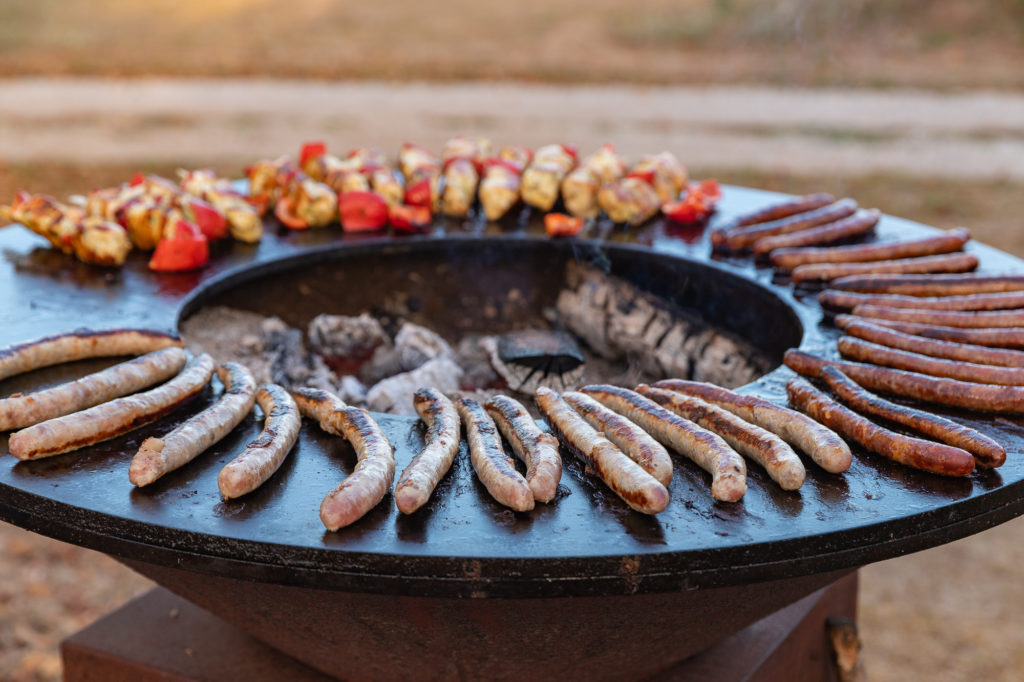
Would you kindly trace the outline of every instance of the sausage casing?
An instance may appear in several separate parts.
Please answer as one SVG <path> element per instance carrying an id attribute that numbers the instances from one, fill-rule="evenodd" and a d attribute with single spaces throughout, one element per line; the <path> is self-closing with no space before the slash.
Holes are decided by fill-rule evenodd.
<path id="1" fill-rule="evenodd" d="M 218 476 L 218 487 L 224 499 L 233 499 L 254 491 L 276 472 L 296 442 L 301 424 L 301 417 L 295 401 L 283 387 L 275 384 L 264 384 L 256 393 L 255 399 L 265 416 L 265 425 L 259 436 L 245 447 L 244 451 L 222 468 Z"/>
<path id="2" fill-rule="evenodd" d="M 924 296 L 909 296 L 897 294 L 872 294 L 828 289 L 819 294 L 818 299 L 822 306 L 835 309 L 851 310 L 860 304 L 899 308 L 917 308 L 931 310 L 965 311 L 970 310 L 999 310 L 1017 308 L 1024 308 L 1024 291 L 928 297 Z"/>
<path id="3" fill-rule="evenodd" d="M 492 418 L 516 454 L 528 466 L 525 478 L 536 501 L 547 503 L 554 499 L 561 477 L 562 467 L 557 438 L 541 430 L 525 408 L 517 401 L 507 396 L 499 395 L 490 399 L 485 405 L 485 409 Z"/>
<path id="4" fill-rule="evenodd" d="M 857 201 L 846 198 L 816 209 L 748 227 L 738 227 L 728 230 L 724 236 L 725 245 L 731 250 L 740 251 L 748 249 L 763 238 L 802 231 L 839 220 L 851 215 L 856 211 Z"/>
<path id="5" fill-rule="evenodd" d="M 888 320 L 877 318 L 863 318 L 846 315 L 836 316 L 836 324 L 840 326 L 850 320 L 861 320 L 876 325 L 896 330 L 907 334 L 951 342 L 991 347 L 1012 348 L 1024 349 L 1024 327 L 1006 328 L 964 328 Z"/>
<path id="6" fill-rule="evenodd" d="M 814 245 L 827 244 L 867 233 L 874 229 L 881 216 L 880 210 L 872 209 L 867 210 L 857 210 L 853 215 L 822 225 L 790 234 L 780 234 L 759 239 L 754 243 L 752 250 L 756 256 L 764 256 L 779 248 L 789 248 Z"/>
<path id="7" fill-rule="evenodd" d="M 926 324 L 950 327 L 989 328 L 1024 327 L 1024 309 L 999 310 L 995 311 L 949 311 L 893 308 L 870 305 L 858 305 L 853 310 L 853 314 L 860 317 Z"/>
<path id="8" fill-rule="evenodd" d="M 469 398 L 459 397 L 454 401 L 465 429 L 469 446 L 472 464 L 480 480 L 495 500 L 516 511 L 527 511 L 534 508 L 534 497 L 526 480 L 516 471 L 513 460 L 505 453 L 502 445 L 501 438 L 493 421 L 478 402 Z"/>
<path id="9" fill-rule="evenodd" d="M 413 396 L 414 407 L 427 428 L 424 446 L 404 469 L 395 486 L 394 495 L 397 507 L 402 513 L 411 514 L 425 504 L 440 481 L 451 466 L 457 453 L 460 440 L 460 419 L 454 404 L 438 390 L 433 388 L 420 388 Z"/>
<path id="10" fill-rule="evenodd" d="M 945 273 L 956 273 L 972 271 L 978 267 L 979 263 L 977 256 L 967 253 L 952 253 L 922 257 L 860 263 L 822 263 L 797 266 L 791 273 L 791 280 L 795 283 L 814 281 L 828 281 L 846 276 L 858 275 L 903 273 L 910 274 Z"/>
<path id="11" fill-rule="evenodd" d="M 770 259 L 773 266 L 781 270 L 792 270 L 803 265 L 833 263 L 859 263 L 923 257 L 953 252 L 961 250 L 971 236 L 966 228 L 958 228 L 938 236 L 908 241 L 871 244 L 862 244 L 833 247 L 806 247 L 779 249 L 772 252 Z"/>
<path id="12" fill-rule="evenodd" d="M 838 350 L 843 357 L 858 361 L 940 377 L 944 377 L 969 382 L 1010 386 L 1024 385 L 1024 369 L 989 365 L 935 358 L 915 352 L 895 349 L 853 337 L 843 336 L 837 342 Z"/>
<path id="13" fill-rule="evenodd" d="M 901 435 L 877 425 L 836 402 L 801 379 L 793 379 L 787 383 L 787 393 L 792 403 L 811 416 L 868 450 L 905 465 L 938 474 L 950 476 L 966 476 L 973 471 L 975 464 L 974 456 L 964 450 L 941 444 Z"/>
<path id="14" fill-rule="evenodd" d="M 836 289 L 869 293 L 885 293 L 918 296 L 946 296 L 1020 291 L 1024 291 L 1024 275 L 988 275 L 966 274 L 910 275 L 890 275 L 860 276 L 843 277 L 832 281 L 830 286 Z"/>

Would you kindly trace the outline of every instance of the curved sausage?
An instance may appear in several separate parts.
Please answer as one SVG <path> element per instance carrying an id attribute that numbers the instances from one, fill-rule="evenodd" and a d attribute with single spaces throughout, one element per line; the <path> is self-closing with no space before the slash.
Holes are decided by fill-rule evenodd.
<path id="1" fill-rule="evenodd" d="M 969 231 L 965 228 L 958 228 L 938 236 L 908 241 L 819 248 L 811 247 L 778 249 L 772 252 L 770 259 L 773 266 L 781 270 L 792 270 L 802 265 L 833 263 L 859 263 L 923 257 L 960 251 L 970 238 Z"/>
<path id="2" fill-rule="evenodd" d="M 799 374 L 817 378 L 824 367 L 833 366 L 867 389 L 934 403 L 988 412 L 1013 413 L 1024 413 L 1024 386 L 999 386 L 966 382 L 866 364 L 836 360 L 826 360 L 794 349 L 785 352 L 784 363 Z"/>
<path id="3" fill-rule="evenodd" d="M 976 430 L 959 424 L 951 420 L 926 412 L 887 401 L 865 390 L 835 367 L 824 367 L 820 376 L 836 396 L 856 411 L 876 416 L 908 427 L 952 446 L 965 450 L 974 456 L 978 465 L 988 467 L 999 467 L 1006 461 L 1006 451 L 998 443 Z"/>
<path id="4" fill-rule="evenodd" d="M 404 469 L 395 486 L 394 495 L 397 508 L 403 513 L 411 514 L 427 502 L 436 486 L 449 469 L 457 453 L 460 440 L 460 420 L 454 404 L 438 390 L 433 388 L 420 388 L 413 396 L 414 407 L 427 428 L 424 446 Z"/>
<path id="5" fill-rule="evenodd" d="M 238 363 L 227 362 L 217 368 L 217 374 L 224 387 L 224 392 L 217 402 L 180 425 L 162 438 L 151 437 L 144 440 L 129 466 L 129 479 L 133 485 L 144 486 L 154 482 L 165 474 L 182 466 L 219 441 L 238 425 L 251 412 L 256 396 L 256 383 L 250 371 Z"/>
<path id="6" fill-rule="evenodd" d="M 0 350 L 0 379 L 48 366 L 90 358 L 145 354 L 168 347 L 184 347 L 184 341 L 176 334 L 140 329 L 119 329 L 100 331 L 82 329 L 9 346 Z"/>
<path id="7" fill-rule="evenodd" d="M 729 411 L 748 422 L 755 424 L 779 436 L 785 441 L 806 453 L 823 469 L 831 473 L 842 473 L 851 466 L 852 455 L 848 446 L 837 434 L 801 413 L 760 398 L 734 392 L 709 383 L 672 379 L 656 382 L 653 386 L 696 397 Z"/>
<path id="8" fill-rule="evenodd" d="M 492 418 L 516 454 L 528 466 L 525 478 L 536 501 L 547 503 L 555 497 L 561 477 L 562 467 L 557 438 L 548 433 L 542 432 L 524 406 L 510 397 L 499 395 L 490 399 L 485 405 L 485 409 Z"/>
<path id="9" fill-rule="evenodd" d="M 739 251 L 748 249 L 761 239 L 777 235 L 787 234 L 806 230 L 844 218 L 853 214 L 857 207 L 857 202 L 852 199 L 845 198 L 817 209 L 748 227 L 739 227 L 728 230 L 723 237 L 726 245 L 730 250 Z"/>
<path id="10" fill-rule="evenodd" d="M 855 276 L 840 278 L 831 282 L 830 286 L 835 289 L 868 293 L 884 293 L 917 296 L 945 296 L 1018 291 L 1024 291 L 1024 275 L 939 274 L 941 275 L 891 275 Z"/>
<path id="11" fill-rule="evenodd" d="M 536 390 L 535 401 L 548 424 L 565 448 L 586 464 L 588 470 L 599 476 L 604 483 L 632 509 L 647 514 L 657 514 L 667 507 L 670 497 L 667 489 L 600 433 L 596 431 L 555 392 L 545 387 Z"/>
<path id="12" fill-rule="evenodd" d="M 801 379 L 792 379 L 787 384 L 787 393 L 792 403 L 814 418 L 870 451 L 907 466 L 947 476 L 967 476 L 974 470 L 975 460 L 971 454 L 961 449 L 916 438 L 901 435 L 879 426 L 839 404 Z"/>
<path id="13" fill-rule="evenodd" d="M 895 349 L 853 337 L 843 336 L 837 342 L 839 352 L 844 358 L 933 376 L 950 378 L 973 383 L 1003 385 L 1007 386 L 1024 385 L 1024 369 L 1003 367 L 942 359 L 909 351 Z"/>
<path id="14" fill-rule="evenodd" d="M 951 253 L 925 257 L 878 261 L 863 263 L 825 263 L 802 265 L 795 268 L 791 274 L 791 280 L 795 283 L 814 281 L 828 281 L 845 276 L 900 273 L 911 274 L 944 273 L 956 273 L 972 271 L 978 267 L 979 263 L 977 256 L 967 253 Z"/>
<path id="15" fill-rule="evenodd" d="M 945 341 L 907 334 L 893 329 L 873 324 L 860 318 L 849 316 L 843 316 L 841 328 L 849 335 L 889 347 L 935 357 L 977 364 L 1024 368 L 1024 352 L 1012 350 Z"/>
<path id="16" fill-rule="evenodd" d="M 732 413 L 699 399 L 665 389 L 655 388 L 642 384 L 636 388 L 637 392 L 682 417 L 720 436 L 736 451 L 760 464 L 772 479 L 784 490 L 795 490 L 800 488 L 806 476 L 805 468 L 795 452 L 781 439 L 766 430 L 745 421 Z"/>
<path id="17" fill-rule="evenodd" d="M 176 375 L 186 363 L 187 355 L 181 348 L 171 347 L 156 351 L 67 383 L 27 394 L 16 394 L 0 401 L 0 431 L 19 429 L 36 423 L 82 410 L 116 398 L 134 393 Z"/>
<path id="18" fill-rule="evenodd" d="M 818 299 L 823 307 L 851 310 L 857 306 L 863 304 L 897 308 L 915 308 L 933 310 L 965 311 L 970 310 L 999 310 L 1017 308 L 1024 308 L 1024 291 L 930 297 L 920 296 L 909 296 L 897 294 L 872 294 L 828 289 L 819 294 Z"/>
<path id="19" fill-rule="evenodd" d="M 301 417 L 296 403 L 284 388 L 275 384 L 264 384 L 256 393 L 255 399 L 265 416 L 264 427 L 260 435 L 254 440 L 234 459 L 222 468 L 218 476 L 218 487 L 224 499 L 234 499 L 254 491 L 276 472 L 296 443 L 301 425 Z"/>
<path id="20" fill-rule="evenodd" d="M 945 311 L 893 308 L 870 305 L 858 305 L 853 310 L 853 314 L 860 317 L 875 319 L 885 319 L 904 322 L 910 322 L 950 327 L 982 328 L 1024 327 L 1024 309 L 1018 309 L 991 311 Z"/>
<path id="21" fill-rule="evenodd" d="M 395 469 L 393 449 L 382 430 L 364 409 L 349 407 L 335 395 L 320 389 L 302 388 L 291 393 L 302 415 L 316 420 L 324 431 L 347 439 L 354 449 L 358 461 L 352 473 L 326 496 L 320 505 L 320 519 L 330 532 L 354 523 L 377 505 L 387 493 L 393 481 Z"/>
<path id="22" fill-rule="evenodd" d="M 979 346 L 1009 348 L 1024 348 L 1024 327 L 1010 328 L 963 328 L 887 320 L 879 318 L 863 318 L 846 315 L 838 315 L 835 321 L 838 327 L 853 320 L 859 320 L 912 335 L 925 337 L 950 342 L 979 345 Z"/>
<path id="23" fill-rule="evenodd" d="M 480 404 L 476 400 L 460 397 L 455 400 L 455 404 L 466 431 L 472 463 L 479 478 L 493 498 L 500 503 L 516 511 L 527 511 L 534 508 L 534 496 L 525 479 L 516 471 L 513 460 L 505 453 L 495 424 Z"/>
<path id="24" fill-rule="evenodd" d="M 9 452 L 20 460 L 35 459 L 64 453 L 92 444 L 110 439 L 156 420 L 198 395 L 210 380 L 214 367 L 213 359 L 206 353 L 193 358 L 175 378 L 146 392 L 124 397 L 78 412 L 46 421 L 11 434 L 9 441 Z"/>
<path id="25" fill-rule="evenodd" d="M 673 466 L 670 456 L 663 446 L 640 427 L 622 416 L 604 406 L 589 396 L 578 392 L 566 392 L 561 397 L 578 412 L 590 426 L 602 434 L 664 486 L 668 487 L 673 475 Z"/>
<path id="26" fill-rule="evenodd" d="M 736 217 L 729 223 L 730 227 L 742 227 L 777 220 L 821 208 L 834 202 L 833 195 L 826 193 L 816 193 L 799 197 L 795 199 L 772 204 Z"/>
<path id="27" fill-rule="evenodd" d="M 873 230 L 880 219 L 882 213 L 876 209 L 857 210 L 854 214 L 842 219 L 812 228 L 789 234 L 781 234 L 760 239 L 751 247 L 756 257 L 765 256 L 776 249 L 826 244 L 865 234 Z"/>
<path id="28" fill-rule="evenodd" d="M 659 441 L 683 454 L 712 475 L 711 495 L 718 501 L 735 502 L 741 499 L 746 490 L 746 467 L 744 461 L 721 437 L 678 416 L 634 391 L 608 385 L 594 385 L 581 388 L 582 392 L 641 426 Z"/>

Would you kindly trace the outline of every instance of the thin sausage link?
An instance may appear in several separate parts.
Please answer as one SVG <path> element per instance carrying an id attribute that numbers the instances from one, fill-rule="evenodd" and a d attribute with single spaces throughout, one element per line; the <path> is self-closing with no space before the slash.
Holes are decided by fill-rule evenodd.
<path id="1" fill-rule="evenodd" d="M 256 393 L 256 402 L 265 414 L 265 423 L 261 434 L 253 441 L 234 459 L 223 467 L 218 477 L 218 488 L 225 499 L 237 498 L 254 491 L 276 472 L 296 443 L 301 425 L 301 417 L 296 403 L 284 388 L 275 384 L 264 384 Z"/>
<path id="2" fill-rule="evenodd" d="M 460 440 L 460 419 L 454 404 L 438 390 L 433 388 L 421 388 L 413 396 L 414 407 L 427 428 L 424 446 L 403 471 L 396 484 L 394 494 L 397 508 L 404 514 L 413 513 L 427 502 L 438 483 L 449 469 L 457 453 Z"/>
<path id="3" fill-rule="evenodd" d="M 504 451 L 497 428 L 482 406 L 474 400 L 458 396 L 454 402 L 466 431 L 472 464 L 480 480 L 494 499 L 500 503 L 516 511 L 527 511 L 534 508 L 534 497 L 525 479 L 517 472 L 513 461 Z"/>
<path id="4" fill-rule="evenodd" d="M 535 500 L 546 503 L 554 499 L 561 478 L 562 464 L 558 449 L 558 442 L 555 437 L 542 431 L 524 407 L 517 401 L 507 396 L 500 395 L 492 398 L 485 404 L 485 408 L 518 457 L 527 465 L 526 479 Z"/>

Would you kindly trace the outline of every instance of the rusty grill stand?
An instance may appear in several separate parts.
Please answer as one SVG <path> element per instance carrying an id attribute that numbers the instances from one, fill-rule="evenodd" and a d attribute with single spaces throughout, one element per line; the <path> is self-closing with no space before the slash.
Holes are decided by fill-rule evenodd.
<path id="1" fill-rule="evenodd" d="M 320 682 L 336 679 L 308 667 L 244 633 L 223 620 L 158 586 L 62 642 L 65 682 L 193 682 L 221 680 Z M 656 681 L 832 682 L 839 680 L 825 621 L 836 618 L 855 619 L 858 577 L 855 572 L 725 638 L 687 660 L 646 679 Z M 473 678 L 486 679 L 485 671 L 470 671 Z M 338 658 L 346 657 L 347 651 L 337 651 Z"/>

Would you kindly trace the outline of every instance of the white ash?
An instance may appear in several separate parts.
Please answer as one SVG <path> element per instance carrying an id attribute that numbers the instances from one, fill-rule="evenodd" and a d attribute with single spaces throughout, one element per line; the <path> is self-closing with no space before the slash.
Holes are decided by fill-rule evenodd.
<path id="1" fill-rule="evenodd" d="M 367 394 L 366 405 L 371 410 L 396 414 L 416 415 L 413 405 L 413 393 L 425 386 L 431 386 L 445 393 L 457 390 L 462 376 L 462 369 L 450 359 L 442 357 L 430 360 L 416 369 L 398 374 L 382 381 L 370 388 Z"/>
<path id="2" fill-rule="evenodd" d="M 366 313 L 356 316 L 350 316 L 321 314 L 314 318 L 307 327 L 307 332 L 310 348 L 315 352 L 330 359 L 369 358 L 377 348 L 391 345 L 391 341 L 378 320 Z"/>
<path id="3" fill-rule="evenodd" d="M 365 405 L 367 397 L 367 387 L 357 378 L 351 375 L 345 375 L 340 378 L 337 387 L 337 394 L 343 401 L 351 405 L 360 406 Z"/>
<path id="4" fill-rule="evenodd" d="M 395 337 L 394 344 L 398 357 L 398 363 L 403 371 L 409 371 L 417 368 L 431 360 L 439 358 L 446 358 L 454 361 L 455 354 L 450 345 L 437 333 L 425 327 L 413 323 L 405 322 L 401 327 Z"/>
<path id="5" fill-rule="evenodd" d="M 487 387 L 493 385 L 501 379 L 491 363 L 490 356 L 483 342 L 490 337 L 478 335 L 468 335 L 461 339 L 456 348 L 455 362 L 464 370 L 463 385 L 478 387 Z"/>

